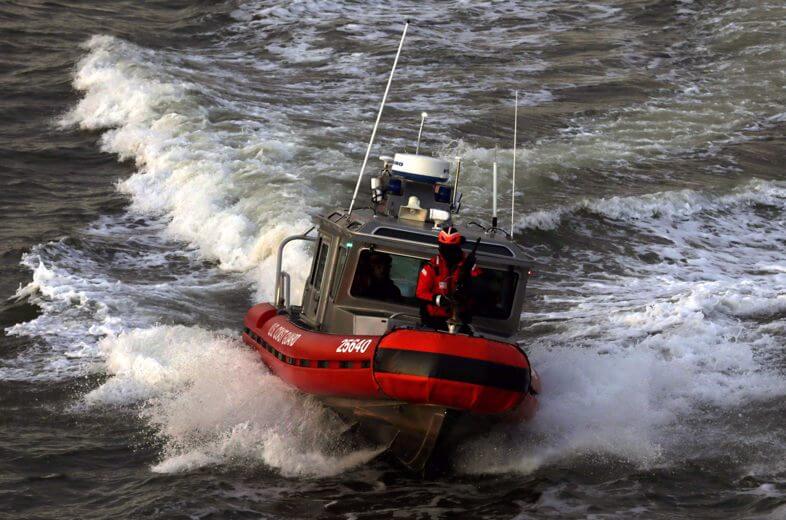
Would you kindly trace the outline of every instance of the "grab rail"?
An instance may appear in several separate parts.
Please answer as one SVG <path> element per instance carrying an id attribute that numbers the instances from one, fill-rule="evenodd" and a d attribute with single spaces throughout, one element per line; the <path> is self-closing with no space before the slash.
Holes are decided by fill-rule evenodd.
<path id="1" fill-rule="evenodd" d="M 291 279 L 290 275 L 286 272 L 282 271 L 280 275 L 283 288 L 283 297 L 282 306 L 289 309 L 290 305 L 290 295 Z"/>
<path id="2" fill-rule="evenodd" d="M 293 235 L 286 238 L 279 244 L 276 266 L 276 270 L 274 300 L 278 308 L 288 308 L 290 304 L 290 290 L 291 280 L 288 273 L 282 272 L 283 256 L 284 249 L 286 245 L 293 241 L 299 240 L 312 242 L 316 241 L 316 237 L 312 237 L 306 236 L 315 228 L 311 227 L 306 233 L 299 235 Z M 284 278 L 287 282 L 281 282 Z"/>
<path id="3" fill-rule="evenodd" d="M 422 318 L 418 315 L 411 314 L 406 312 L 396 312 L 388 317 L 389 321 L 396 318 L 402 317 L 406 317 L 413 318 L 418 321 Z"/>

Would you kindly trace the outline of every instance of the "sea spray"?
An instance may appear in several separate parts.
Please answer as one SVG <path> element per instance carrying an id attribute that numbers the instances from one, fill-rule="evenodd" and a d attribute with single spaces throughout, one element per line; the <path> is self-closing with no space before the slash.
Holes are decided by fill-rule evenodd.
<path id="1" fill-rule="evenodd" d="M 206 465 L 239 465 L 247 468 L 262 465 L 277 468 L 283 475 L 332 475 L 367 461 L 378 453 L 378 449 L 364 449 L 339 440 L 347 427 L 340 419 L 312 398 L 305 398 L 267 371 L 258 355 L 228 333 L 216 333 L 196 327 L 160 326 L 107 337 L 99 343 L 106 359 L 108 380 L 85 396 L 85 403 L 90 407 L 123 406 L 138 406 L 140 416 L 155 428 L 164 445 L 162 459 L 152 469 L 158 472 L 188 471 Z"/>

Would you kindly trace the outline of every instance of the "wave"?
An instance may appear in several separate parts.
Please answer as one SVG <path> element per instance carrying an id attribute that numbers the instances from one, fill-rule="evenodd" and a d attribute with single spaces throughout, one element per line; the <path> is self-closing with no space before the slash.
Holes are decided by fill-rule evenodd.
<path id="1" fill-rule="evenodd" d="M 165 57 L 114 37 L 93 36 L 85 45 L 88 54 L 79 63 L 73 86 L 85 94 L 75 108 L 62 118 L 61 124 L 93 130 L 104 130 L 101 139 L 102 149 L 135 162 L 139 171 L 118 184 L 120 191 L 131 196 L 131 211 L 146 215 L 167 217 L 166 235 L 197 246 L 205 258 L 217 260 L 223 269 L 251 272 L 263 295 L 271 293 L 270 258 L 282 236 L 307 229 L 310 225 L 303 191 L 298 194 L 298 188 L 308 190 L 308 183 L 290 183 L 296 166 L 289 162 L 298 147 L 296 138 L 268 131 L 255 121 L 245 120 L 229 125 L 225 122 L 213 122 L 211 111 L 201 102 L 208 93 L 202 86 L 171 76 L 162 62 Z M 283 182 L 292 189 L 264 189 Z M 301 264 L 305 258 L 297 256 L 296 261 Z"/>
<path id="2" fill-rule="evenodd" d="M 538 192 L 541 182 L 558 182 L 561 191 L 570 191 L 578 183 L 582 188 L 592 182 L 588 175 L 650 183 L 668 180 L 683 174 L 675 169 L 675 160 L 702 160 L 726 154 L 732 145 L 753 140 L 783 121 L 785 103 L 772 93 L 786 89 L 786 79 L 781 72 L 786 56 L 786 37 L 772 32 L 773 22 L 782 18 L 782 7 L 773 4 L 742 7 L 718 11 L 716 6 L 698 6 L 691 10 L 682 10 L 674 23 L 652 32 L 679 31 L 679 43 L 673 44 L 647 63 L 646 76 L 661 85 L 641 101 L 636 100 L 605 112 L 576 116 L 547 134 L 527 142 L 517 151 L 518 185 Z M 468 162 L 468 174 L 479 183 L 487 183 L 489 164 L 497 157 L 503 170 L 510 171 L 512 160 L 511 135 L 499 142 L 502 149 L 467 147 L 462 155 Z M 570 96 L 574 85 L 560 87 L 546 83 L 551 98 L 558 103 Z M 637 34 L 635 39 L 657 38 L 657 34 Z M 625 79 L 623 71 L 615 80 Z M 558 63 L 548 63 L 545 71 Z"/>
<path id="3" fill-rule="evenodd" d="M 85 396 L 84 405 L 90 408 L 137 405 L 141 418 L 153 427 L 164 445 L 162 459 L 152 467 L 153 472 L 170 473 L 187 472 L 202 466 L 221 465 L 276 468 L 285 476 L 330 476 L 366 462 L 378 454 L 380 450 L 355 446 L 344 436 L 346 425 L 312 398 L 304 398 L 296 391 L 268 372 L 257 355 L 227 333 L 219 333 L 196 327 L 174 326 L 156 326 L 107 337 L 100 342 L 109 379 Z"/>
<path id="4" fill-rule="evenodd" d="M 549 296 L 552 287 L 544 283 L 545 296 L 536 302 L 537 311 L 524 313 L 525 337 L 534 338 L 524 344 L 544 383 L 539 413 L 533 422 L 515 429 L 505 428 L 461 448 L 458 458 L 461 470 L 468 473 L 511 472 L 529 473 L 545 465 L 604 459 L 648 469 L 662 465 L 675 465 L 699 452 L 715 457 L 724 456 L 727 445 L 716 442 L 719 417 L 742 414 L 757 406 L 782 400 L 786 393 L 782 339 L 786 333 L 782 318 L 786 312 L 786 277 L 779 249 L 750 259 L 747 266 L 713 266 L 714 259 L 701 265 L 700 277 L 690 266 L 675 271 L 658 266 L 649 271 L 612 275 L 604 272 L 592 277 L 578 276 L 569 287 L 561 283 L 559 295 Z M 734 274 L 738 269 L 749 270 L 743 278 Z M 741 458 L 756 461 L 756 453 Z"/>
<path id="5" fill-rule="evenodd" d="M 748 402 L 785 395 L 781 376 L 767 368 L 767 357 L 778 356 L 777 316 L 784 311 L 782 260 L 776 247 L 783 237 L 764 216 L 742 222 L 761 206 L 786 208 L 786 189 L 782 183 L 755 181 L 725 195 L 690 190 L 585 200 L 521 216 L 519 229 L 557 230 L 562 224 L 585 224 L 587 214 L 627 226 L 632 232 L 666 239 L 652 244 L 627 238 L 636 253 L 656 252 L 663 261 L 654 265 L 622 258 L 631 268 L 623 273 L 573 276 L 542 284 L 541 311 L 525 314 L 528 328 L 544 330 L 530 346 L 531 358 L 546 382 L 540 417 L 526 429 L 467 445 L 460 460 L 465 471 L 526 471 L 564 458 L 603 454 L 648 467 L 675 456 L 681 445 L 693 447 L 704 438 L 694 430 L 681 430 L 681 423 L 712 405 L 732 410 Z M 152 51 L 111 36 L 91 37 L 73 83 L 84 96 L 60 123 L 101 132 L 101 149 L 135 163 L 138 171 L 117 185 L 131 199 L 130 213 L 163 222 L 160 235 L 188 243 L 194 255 L 253 282 L 259 299 L 271 297 L 273 257 L 281 237 L 308 228 L 308 215 L 329 198 L 314 180 L 322 151 L 309 145 L 288 117 L 303 106 L 271 114 L 198 79 L 187 58 L 168 51 Z M 24 258 L 34 273 L 32 283 L 17 293 L 43 306 L 42 317 L 11 329 L 11 333 L 44 335 L 58 329 L 70 331 L 62 343 L 66 355 L 87 358 L 109 378 L 84 397 L 86 407 L 138 406 L 140 418 L 153 427 L 165 448 L 154 472 L 181 472 L 208 465 L 265 465 L 288 475 L 333 475 L 371 459 L 377 451 L 344 444 L 344 426 L 315 400 L 299 396 L 265 371 L 258 358 L 225 333 L 198 327 L 155 325 L 164 297 L 147 308 L 139 304 L 157 293 L 112 286 L 112 276 L 91 276 L 89 258 L 76 267 L 65 265 L 49 243 Z M 755 65 L 755 78 L 776 90 L 784 84 L 772 62 L 782 59 L 782 37 L 761 41 L 766 32 L 728 24 L 733 15 L 758 26 L 766 23 L 746 9 L 704 22 L 688 40 L 708 46 L 707 68 L 689 65 L 661 80 L 670 86 L 653 99 L 604 114 L 576 118 L 559 135 L 542 138 L 520 152 L 522 171 L 560 181 L 560 173 L 602 168 L 608 176 L 636 164 L 714 153 L 756 127 L 779 123 L 784 109 L 765 89 L 749 93 L 750 75 L 740 73 L 754 47 L 761 46 L 769 58 Z M 372 72 L 357 56 L 336 56 L 339 50 L 320 46 L 318 32 L 299 31 L 290 46 L 273 41 L 265 50 L 296 65 L 315 66 L 330 57 L 346 79 L 337 87 L 338 97 L 357 89 L 358 72 Z M 295 20 L 322 10 L 323 1 L 263 11 L 257 2 L 242 7 L 232 15 L 246 32 L 277 24 L 266 16 Z M 482 184 L 492 150 L 461 145 L 468 165 L 465 180 L 478 201 L 490 195 Z M 521 95 L 526 105 L 541 106 L 557 101 L 573 86 L 537 84 Z M 301 248 L 289 256 L 294 288 L 302 288 L 307 255 Z M 348 108 L 343 99 L 325 101 L 325 120 L 339 121 Z M 551 64 L 544 57 L 528 57 L 535 67 L 516 64 L 517 73 L 547 73 Z M 344 29 L 358 43 L 383 34 L 352 23 Z M 504 33 L 464 34 L 457 51 L 492 37 L 508 39 Z M 15 377 L 28 377 L 42 366 L 20 359 Z M 530 35 L 518 43 L 540 49 L 549 38 Z M 66 362 L 60 355 L 46 358 L 43 374 Z M 441 103 L 467 100 L 459 85 L 457 97 L 439 97 Z M 327 159 L 343 166 L 350 161 L 339 151 Z M 596 13 L 599 18 L 623 16 L 616 8 Z M 678 67 L 683 50 L 675 47 L 670 66 Z M 733 37 L 729 54 L 722 53 L 727 29 Z M 183 323 L 203 322 L 171 311 Z M 422 96 L 399 108 L 435 99 Z M 170 293 L 177 282 L 159 283 Z M 476 116 L 471 109 L 454 123 Z M 513 158 L 509 151 L 499 153 L 504 162 Z M 323 96 L 321 83 L 310 96 Z M 686 13 L 700 21 L 705 13 Z M 764 323 L 742 327 L 744 320 Z"/>
<path id="6" fill-rule="evenodd" d="M 593 199 L 586 198 L 572 204 L 548 210 L 541 210 L 524 214 L 518 219 L 516 228 L 520 230 L 539 230 L 548 231 L 557 229 L 560 225 L 578 216 L 581 212 L 625 223 L 632 223 L 659 220 L 683 220 L 693 217 L 699 213 L 724 211 L 741 206 L 766 205 L 782 209 L 786 207 L 786 182 L 753 180 L 727 194 L 714 194 L 689 189 L 623 197 L 617 196 L 607 198 Z"/>

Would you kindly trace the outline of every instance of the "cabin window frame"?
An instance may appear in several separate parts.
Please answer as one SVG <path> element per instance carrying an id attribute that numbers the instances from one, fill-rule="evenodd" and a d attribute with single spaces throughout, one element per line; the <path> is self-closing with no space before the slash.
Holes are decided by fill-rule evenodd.
<path id="1" fill-rule="evenodd" d="M 323 237 L 319 236 L 316 242 L 312 259 L 312 262 L 309 275 L 307 279 L 307 285 L 313 285 L 314 276 L 318 259 L 318 254 L 320 250 L 323 241 Z"/>
<path id="2" fill-rule="evenodd" d="M 424 263 L 428 262 L 433 255 L 426 258 L 412 254 L 391 251 L 373 247 L 359 247 L 352 277 L 347 293 L 352 298 L 360 300 L 400 306 L 410 308 L 419 309 L 419 300 L 415 297 L 416 302 L 414 305 L 409 303 L 404 299 L 400 302 L 390 301 L 353 294 L 352 289 L 364 251 L 372 251 L 391 255 L 418 259 Z M 507 322 L 513 317 L 516 301 L 518 284 L 520 283 L 521 275 L 515 268 L 510 270 L 504 269 L 497 267 L 490 267 L 478 266 L 483 269 L 500 272 L 505 276 L 510 272 L 513 276 L 514 283 L 512 292 L 513 296 L 509 303 L 507 317 L 501 317 L 485 316 L 475 312 L 474 317 L 480 320 L 491 320 L 497 322 Z"/>
<path id="3" fill-rule="evenodd" d="M 339 244 L 338 248 L 335 272 L 332 278 L 332 283 L 330 289 L 329 296 L 334 302 L 339 294 L 339 290 L 349 257 L 349 248 L 343 245 Z"/>
<path id="4" fill-rule="evenodd" d="M 324 273 L 328 263 L 328 257 L 330 254 L 330 243 L 322 237 L 320 237 L 316 251 L 313 264 L 313 268 L 310 279 L 310 284 L 317 293 L 320 293 L 321 285 L 324 280 Z M 322 254 L 324 247 L 325 255 Z M 320 270 L 320 261 L 322 265 Z M 317 278 L 319 278 L 318 283 L 317 282 Z"/>
<path id="5" fill-rule="evenodd" d="M 398 252 L 394 252 L 378 248 L 372 245 L 371 247 L 363 247 L 358 250 L 357 259 L 355 263 L 351 281 L 347 293 L 352 298 L 367 301 L 380 302 L 386 304 L 396 305 L 404 307 L 418 309 L 419 303 L 410 304 L 404 298 L 399 302 L 382 300 L 354 294 L 352 291 L 361 260 L 365 252 L 369 251 L 404 257 L 417 259 L 422 262 L 418 270 L 418 274 L 422 268 L 423 264 L 429 262 L 430 256 L 425 258 L 420 256 Z M 415 296 L 416 302 L 419 302 Z"/>
<path id="6" fill-rule="evenodd" d="M 414 242 L 419 244 L 438 245 L 437 236 L 432 234 L 406 229 L 402 229 L 390 226 L 381 225 L 370 232 L 372 236 L 384 238 L 391 238 L 395 240 L 402 240 Z M 507 258 L 516 258 L 514 251 L 509 247 L 503 244 L 497 243 L 481 242 L 478 247 L 478 252 L 484 254 Z M 468 240 L 461 248 L 465 250 L 471 250 L 474 244 Z"/>

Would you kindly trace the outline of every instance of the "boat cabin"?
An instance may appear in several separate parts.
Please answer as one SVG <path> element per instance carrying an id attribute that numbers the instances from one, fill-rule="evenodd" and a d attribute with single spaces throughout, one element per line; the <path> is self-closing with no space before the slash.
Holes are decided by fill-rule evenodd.
<path id="1" fill-rule="evenodd" d="M 326 333 L 348 335 L 381 335 L 393 327 L 420 325 L 420 302 L 414 295 L 422 266 L 438 252 L 437 237 L 442 225 L 451 221 L 460 204 L 460 196 L 455 193 L 456 186 L 448 187 L 449 162 L 429 157 L 398 153 L 394 158 L 382 157 L 384 164 L 381 174 L 371 179 L 372 207 L 337 212 L 316 218 L 316 233 L 289 237 L 280 245 L 276 290 L 276 305 L 301 326 Z M 478 335 L 508 338 L 517 333 L 529 272 L 529 258 L 521 247 L 505 237 L 502 231 L 489 233 L 479 228 L 477 234 L 472 234 L 473 228 L 456 224 L 466 238 L 464 248 L 469 253 L 480 236 L 476 254 L 480 275 L 473 278 L 470 290 L 473 314 L 472 327 Z M 300 307 L 290 303 L 289 275 L 281 270 L 282 256 L 286 244 L 294 240 L 314 241 L 313 259 Z"/>

